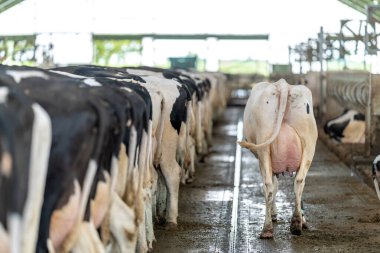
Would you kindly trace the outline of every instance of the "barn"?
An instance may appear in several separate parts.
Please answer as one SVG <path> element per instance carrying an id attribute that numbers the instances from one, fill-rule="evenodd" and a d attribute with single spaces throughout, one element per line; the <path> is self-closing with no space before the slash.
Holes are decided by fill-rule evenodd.
<path id="1" fill-rule="evenodd" d="M 376 252 L 380 244 L 378 233 L 380 226 L 380 69 L 379 44 L 380 3 L 371 0 L 267 1 L 204 1 L 180 2 L 172 0 L 151 1 L 95 0 L 0 0 L 0 253 L 35 253 L 214 252 Z"/>

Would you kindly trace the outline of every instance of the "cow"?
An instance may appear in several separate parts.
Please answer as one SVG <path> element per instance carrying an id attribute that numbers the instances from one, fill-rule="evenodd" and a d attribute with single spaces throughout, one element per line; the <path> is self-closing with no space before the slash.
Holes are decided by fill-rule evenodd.
<path id="1" fill-rule="evenodd" d="M 64 173 L 69 168 L 77 167 L 69 162 L 72 162 L 68 153 L 59 153 L 67 149 L 59 145 L 65 145 L 61 138 L 65 138 L 62 132 L 67 131 L 62 127 L 70 125 L 69 118 L 66 118 L 66 125 L 62 120 L 66 116 L 55 114 L 59 117 L 52 117 L 53 138 L 52 139 L 52 148 L 49 159 L 49 166 L 46 178 L 46 183 L 44 201 L 41 212 L 42 213 L 39 227 L 39 233 L 36 233 L 39 238 L 36 252 L 46 252 L 48 247 L 48 238 L 50 238 L 50 244 L 53 245 L 61 242 L 61 239 L 65 237 L 67 231 L 71 229 L 73 224 L 71 220 L 67 220 L 66 225 L 67 230 L 55 233 L 51 226 L 50 218 L 57 217 L 54 221 L 60 222 L 58 217 L 64 210 L 68 210 L 75 221 L 75 214 L 79 207 L 79 188 L 80 183 L 76 183 L 75 178 L 72 182 L 71 179 L 76 177 L 70 173 Z M 18 87 L 24 91 L 30 97 L 35 101 L 35 95 L 41 99 L 38 103 L 48 111 L 50 117 L 53 110 L 57 110 L 57 107 L 51 106 L 47 109 L 49 100 L 45 93 L 50 91 L 52 95 L 56 95 L 55 101 L 60 101 L 61 97 L 66 97 L 62 95 L 57 96 L 58 90 L 53 91 L 46 88 L 49 86 L 44 86 L 47 82 L 48 76 L 41 71 L 23 68 L 7 67 L 2 67 L 2 82 L 8 85 Z M 64 102 L 71 106 L 66 106 L 67 111 L 72 108 L 73 100 Z M 28 87 L 23 85 L 30 85 L 38 83 L 40 87 Z M 68 195 L 64 196 L 60 194 L 67 189 Z M 76 124 L 80 127 L 80 122 L 76 120 Z M 61 157 L 67 157 L 63 162 Z M 70 204 L 66 209 L 64 204 Z M 59 201 L 59 197 L 61 200 L 59 204 L 54 201 Z M 70 134 L 66 134 L 66 138 L 69 138 Z M 46 189 L 50 190 L 46 196 Z M 88 119 L 85 114 L 83 119 Z M 87 157 L 83 153 L 81 157 Z M 87 202 L 82 202 L 84 206 Z M 54 197 L 58 195 L 58 199 Z M 70 129 L 73 131 L 74 127 Z"/>
<path id="2" fill-rule="evenodd" d="M 43 199 L 43 194 L 44 188 L 51 141 L 51 122 L 45 110 L 26 96 L 20 90 L 15 87 L 9 86 L 0 80 L 0 114 L 1 150 L 0 191 L 0 252 L 34 252 L 34 247 L 37 239 L 39 220 L 39 215 Z"/>
<path id="3" fill-rule="evenodd" d="M 339 143 L 365 143 L 365 116 L 361 112 L 351 109 L 344 109 L 343 113 L 335 118 L 327 121 L 324 126 L 324 132 L 331 138 Z"/>
<path id="4" fill-rule="evenodd" d="M 140 76 L 141 80 L 137 80 L 130 74 L 116 68 L 108 68 L 96 66 L 80 66 L 74 71 L 69 68 L 58 68 L 54 70 L 72 72 L 73 74 L 102 76 L 116 79 L 122 81 L 130 81 L 142 85 L 148 89 L 160 90 L 164 97 L 163 103 L 164 109 L 162 116 L 163 121 L 162 139 L 159 146 L 162 150 L 162 155 L 159 155 L 159 167 L 164 176 L 169 193 L 169 201 L 167 201 L 166 224 L 166 229 L 173 229 L 177 226 L 178 206 L 178 197 L 180 174 L 181 169 L 176 159 L 178 139 L 182 131 L 186 131 L 185 127 L 187 120 L 187 105 L 190 98 L 189 91 L 183 87 L 180 83 L 175 80 L 169 79 L 165 79 L 150 75 Z M 79 70 L 81 68 L 86 69 L 86 73 Z M 108 70 L 115 73 L 111 75 Z"/>
<path id="5" fill-rule="evenodd" d="M 316 143 L 318 135 L 317 127 L 312 108 L 312 96 L 310 90 L 306 87 L 302 85 L 291 86 L 283 79 L 273 83 L 262 82 L 254 85 L 244 110 L 243 129 L 243 133 L 246 140 L 238 142 L 242 147 L 248 149 L 258 158 L 260 170 L 264 184 L 263 188 L 265 197 L 266 208 L 264 225 L 260 237 L 261 239 L 273 238 L 273 225 L 272 221 L 276 221 L 277 213 L 275 198 L 278 187 L 278 183 L 276 175 L 283 172 L 296 173 L 294 184 L 295 198 L 295 209 L 291 221 L 290 232 L 295 235 L 301 235 L 302 229 L 307 227 L 306 220 L 301 211 L 301 199 L 303 190 L 305 183 L 305 178 L 314 156 Z"/>
<path id="6" fill-rule="evenodd" d="M 127 67 L 123 68 L 129 73 L 144 76 L 154 76 L 163 79 L 162 82 L 167 82 L 165 79 L 171 80 L 171 82 L 176 81 L 185 87 L 184 91 L 188 91 L 187 118 L 186 124 L 184 126 L 186 130 L 180 130 L 177 153 L 177 161 L 182 169 L 181 178 L 181 183 L 191 182 L 194 176 L 195 168 L 195 155 L 194 134 L 198 131 L 194 113 L 197 114 L 200 102 L 203 96 L 203 92 L 190 77 L 171 70 L 143 66 L 141 67 Z M 161 152 L 159 149 L 158 151 L 159 155 Z M 161 143 L 160 139 L 157 143 Z M 203 141 L 203 138 L 198 138 Z"/>
<path id="7" fill-rule="evenodd" d="M 380 155 L 377 155 L 374 160 L 372 164 L 372 180 L 373 180 L 376 192 L 377 195 L 380 201 L 380 193 L 379 186 L 378 182 L 377 175 L 380 171 Z"/>

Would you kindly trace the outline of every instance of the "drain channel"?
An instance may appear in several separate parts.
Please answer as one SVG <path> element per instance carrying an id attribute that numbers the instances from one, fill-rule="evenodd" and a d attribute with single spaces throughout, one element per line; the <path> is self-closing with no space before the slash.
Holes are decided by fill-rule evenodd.
<path id="1" fill-rule="evenodd" d="M 231 228 L 229 238 L 229 253 L 234 253 L 236 248 L 237 230 L 238 213 L 239 203 L 239 190 L 240 184 L 241 162 L 241 149 L 240 144 L 236 143 L 235 166 L 234 179 L 233 202 L 232 207 L 231 224 Z M 237 141 L 241 141 L 243 136 L 243 123 L 240 119 L 237 125 Z"/>

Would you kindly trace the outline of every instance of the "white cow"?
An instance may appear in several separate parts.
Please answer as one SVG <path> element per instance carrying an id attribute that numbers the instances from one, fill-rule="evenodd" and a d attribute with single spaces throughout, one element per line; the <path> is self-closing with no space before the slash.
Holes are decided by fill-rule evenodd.
<path id="1" fill-rule="evenodd" d="M 282 79 L 274 83 L 261 82 L 253 86 L 251 93 L 246 105 L 244 113 L 244 134 L 246 141 L 238 142 L 242 147 L 250 149 L 258 159 L 261 173 L 264 183 L 264 191 L 266 203 L 266 212 L 264 226 L 259 238 L 273 238 L 273 229 L 272 220 L 276 222 L 277 210 L 275 203 L 275 197 L 278 187 L 277 176 L 275 175 L 286 171 L 291 172 L 297 172 L 294 183 L 294 188 L 296 203 L 290 228 L 292 234 L 301 235 L 302 228 L 306 228 L 306 221 L 301 212 L 301 198 L 305 182 L 305 178 L 311 164 L 314 154 L 318 133 L 313 111 L 312 95 L 309 89 L 302 85 L 293 86 L 288 84 L 284 79 Z"/>

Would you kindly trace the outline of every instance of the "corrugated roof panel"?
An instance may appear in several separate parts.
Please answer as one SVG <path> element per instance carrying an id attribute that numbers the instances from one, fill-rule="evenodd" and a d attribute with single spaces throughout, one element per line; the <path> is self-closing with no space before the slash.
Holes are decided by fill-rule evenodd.
<path id="1" fill-rule="evenodd" d="M 23 1 L 24 0 L 0 0 L 0 13 L 3 12 L 12 7 Z"/>

